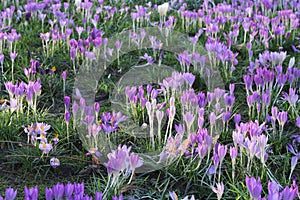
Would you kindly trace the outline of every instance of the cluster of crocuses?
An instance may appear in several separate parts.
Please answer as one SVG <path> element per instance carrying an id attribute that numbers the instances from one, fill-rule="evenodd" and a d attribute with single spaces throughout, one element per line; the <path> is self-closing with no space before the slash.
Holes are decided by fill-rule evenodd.
<path id="1" fill-rule="evenodd" d="M 248 190 L 250 194 L 251 199 L 256 200 L 264 200 L 268 199 L 285 200 L 294 200 L 295 198 L 299 198 L 298 186 L 297 185 L 295 181 L 294 180 L 291 186 L 287 186 L 284 188 L 276 182 L 274 181 L 269 181 L 268 184 L 268 194 L 266 198 L 261 197 L 261 194 L 263 189 L 259 176 L 258 179 L 257 179 L 253 177 L 249 178 L 250 177 L 246 176 L 246 185 Z"/>
<path id="2" fill-rule="evenodd" d="M 8 91 L 10 99 L 10 104 L 11 112 L 15 111 L 19 112 L 23 113 L 23 100 L 25 96 L 27 101 L 28 107 L 28 114 L 31 107 L 35 115 L 36 113 L 37 103 L 37 99 L 38 97 L 41 93 L 41 80 L 39 79 L 36 81 L 31 81 L 27 84 L 24 82 L 17 83 L 9 82 L 4 83 L 7 91 Z"/>
<path id="3" fill-rule="evenodd" d="M 28 141 L 26 142 L 30 143 L 29 142 L 35 146 L 39 145 L 38 146 L 41 151 L 43 151 L 42 156 L 45 154 L 47 154 L 47 155 L 53 150 L 53 146 L 58 144 L 57 143 L 59 142 L 58 134 L 57 133 L 51 141 L 47 141 L 49 140 L 47 138 L 49 134 L 48 131 L 50 130 L 51 126 L 42 122 L 43 123 L 37 123 L 29 125 L 26 127 L 24 127 L 24 132 L 27 133 Z M 56 158 L 51 158 L 50 163 L 51 166 L 55 168 L 56 167 L 60 165 L 60 161 Z"/>
<path id="4" fill-rule="evenodd" d="M 103 194 L 100 192 L 96 192 L 93 197 L 88 195 L 84 193 L 84 183 L 78 183 L 74 182 L 73 184 L 69 182 L 67 184 L 63 184 L 58 182 L 55 186 L 54 184 L 51 188 L 46 188 L 45 191 L 44 199 L 49 200 L 58 200 L 67 199 L 72 200 L 70 199 L 91 200 L 99 200 L 106 199 L 108 198 L 103 198 Z M 32 188 L 27 188 L 25 185 L 24 192 L 24 199 L 33 200 L 38 200 L 39 194 L 39 188 L 40 187 L 36 186 Z M 4 198 L 0 195 L 0 200 L 13 200 L 17 198 L 17 191 L 12 188 L 7 188 L 5 192 L 5 198 Z M 119 195 L 121 196 L 114 196 L 113 195 L 112 200 L 123 200 L 123 195 Z"/>
<path id="5" fill-rule="evenodd" d="M 102 145 L 109 145 L 105 142 L 110 142 L 111 134 L 119 129 L 119 124 L 126 120 L 126 116 L 125 116 L 120 112 L 114 112 L 100 113 L 100 104 L 96 101 L 93 106 L 86 105 L 85 99 L 82 96 L 78 88 L 76 91 L 77 99 L 79 99 L 79 104 L 75 99 L 72 106 L 73 124 L 75 129 L 78 119 L 81 125 L 85 126 L 87 132 L 82 133 L 80 136 L 84 143 L 85 148 L 88 150 L 88 155 L 94 155 L 99 156 L 101 152 L 98 151 L 98 147 Z M 70 118 L 69 108 L 70 104 L 70 97 L 66 96 L 65 95 L 64 100 L 66 109 L 65 115 L 65 119 L 68 125 Z"/>
<path id="6" fill-rule="evenodd" d="M 105 163 L 106 168 L 107 166 L 108 176 L 108 181 L 107 186 L 104 192 L 105 195 L 107 189 L 109 188 L 113 188 L 119 190 L 123 183 L 126 178 L 131 174 L 128 184 L 130 183 L 133 177 L 136 168 L 140 167 L 143 165 L 143 161 L 137 154 L 129 152 L 131 151 L 131 147 L 127 147 L 126 145 L 120 146 L 122 145 L 119 145 L 117 150 L 113 150 L 112 152 L 107 155 L 108 159 L 107 163 Z"/>
<path id="7" fill-rule="evenodd" d="M 187 137 L 191 133 L 196 131 L 203 126 L 204 122 L 205 109 L 209 110 L 210 130 L 214 137 L 221 133 L 216 130 L 219 118 L 222 118 L 223 128 L 226 128 L 231 117 L 232 108 L 235 101 L 234 92 L 234 84 L 231 84 L 229 94 L 224 90 L 218 88 L 211 92 L 207 92 L 207 94 L 200 92 L 198 94 L 191 88 L 196 77 L 190 73 L 182 73 L 174 72 L 171 77 L 164 79 L 160 84 L 160 89 L 153 89 L 151 85 L 147 85 L 147 90 L 146 92 L 142 86 L 137 87 L 135 86 L 125 88 L 125 92 L 128 104 L 127 105 L 127 111 L 131 111 L 133 119 L 136 123 L 139 116 L 138 110 L 142 110 L 142 119 L 144 124 L 147 124 L 144 115 L 145 111 L 148 115 L 148 122 L 150 126 L 150 135 L 152 147 L 154 147 L 154 141 L 156 137 L 160 145 L 163 139 L 165 145 L 167 141 L 172 135 L 172 129 L 175 117 L 179 117 L 184 124 L 183 130 L 186 130 Z M 162 129 L 162 120 L 165 113 L 168 118 L 167 127 L 165 137 L 162 139 L 161 127 Z M 154 123 L 157 119 L 158 128 L 157 133 L 154 133 Z M 180 113 L 176 110 L 175 104 L 181 106 Z M 221 107 L 224 103 L 225 107 Z"/>
<path id="8" fill-rule="evenodd" d="M 291 114 L 298 115 L 297 110 L 298 95 L 296 93 L 296 89 L 292 87 L 298 87 L 298 82 L 300 75 L 300 71 L 295 65 L 295 58 L 290 59 L 288 67 L 284 73 L 283 68 L 283 63 L 286 58 L 286 52 L 272 52 L 266 51 L 258 55 L 260 56 L 255 62 L 251 62 L 248 70 L 248 74 L 243 77 L 246 88 L 247 96 L 247 102 L 249 109 L 249 118 L 253 118 L 256 115 L 259 120 L 261 119 L 265 120 L 269 113 L 271 106 L 274 106 L 285 85 L 289 83 L 289 93 L 284 93 L 284 100 L 288 102 L 291 108 Z"/>
<path id="9" fill-rule="evenodd" d="M 16 47 L 16 41 L 17 41 L 21 38 L 21 34 L 17 33 L 15 29 L 11 29 L 13 27 L 11 26 L 12 24 L 13 18 L 15 11 L 15 6 L 7 7 L 7 8 L 1 12 L 1 16 L 0 23 L 2 27 L 0 31 L 0 52 L 2 53 L 8 46 L 10 58 L 12 62 L 11 68 L 12 70 L 12 80 L 14 80 L 14 62 L 17 56 Z M 4 54 L 1 54 L 1 69 L 2 75 L 4 71 L 3 66 L 4 58 Z M 10 32 L 3 31 L 6 29 L 10 30 L 11 28 Z"/>

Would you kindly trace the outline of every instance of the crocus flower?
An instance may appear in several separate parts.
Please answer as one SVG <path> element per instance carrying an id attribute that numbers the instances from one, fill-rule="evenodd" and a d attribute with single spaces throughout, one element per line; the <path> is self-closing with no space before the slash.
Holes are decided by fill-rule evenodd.
<path id="1" fill-rule="evenodd" d="M 74 195 L 78 196 L 80 200 L 80 197 L 83 197 L 84 193 L 84 183 L 78 184 L 80 183 L 76 184 L 78 183 L 74 183 Z"/>
<path id="2" fill-rule="evenodd" d="M 55 199 L 62 199 L 64 195 L 64 185 L 59 183 L 59 181 L 57 184 L 52 187 L 52 189 L 53 195 Z"/>
<path id="3" fill-rule="evenodd" d="M 49 189 L 50 188 L 46 188 L 45 191 L 45 196 L 46 200 L 53 200 L 54 198 L 53 193 L 51 188 Z"/>
<path id="4" fill-rule="evenodd" d="M 102 200 L 102 196 L 104 195 L 100 192 L 96 192 L 95 195 L 95 200 Z"/>
<path id="5" fill-rule="evenodd" d="M 64 98 L 65 110 L 67 111 L 69 108 L 70 104 L 70 100 L 71 100 L 69 96 L 65 96 Z"/>
<path id="6" fill-rule="evenodd" d="M 24 189 L 24 193 L 25 197 L 24 199 L 33 200 L 38 200 L 38 186 L 28 189 L 25 185 Z"/>
<path id="7" fill-rule="evenodd" d="M 70 112 L 67 111 L 64 116 L 64 118 L 67 124 L 70 122 Z"/>
<path id="8" fill-rule="evenodd" d="M 212 187 L 210 188 L 214 191 L 213 192 L 217 194 L 217 199 L 220 200 L 221 200 L 222 196 L 224 192 L 224 185 L 221 181 L 221 183 L 216 183 L 216 185 L 217 187 L 210 186 Z"/>
<path id="9" fill-rule="evenodd" d="M 50 159 L 50 163 L 51 167 L 55 168 L 59 166 L 60 164 L 60 163 L 59 159 L 58 159 L 54 157 Z"/>
<path id="10" fill-rule="evenodd" d="M 7 188 L 5 192 L 5 200 L 14 200 L 15 199 L 17 194 L 17 190 L 15 190 L 12 188 Z"/>
<path id="11" fill-rule="evenodd" d="M 298 191 L 298 187 L 294 187 L 292 186 L 290 187 L 286 186 L 284 190 L 280 193 L 280 199 L 289 200 L 293 200 L 297 197 Z"/>
<path id="12" fill-rule="evenodd" d="M 52 144 L 46 143 L 42 143 L 40 144 L 39 145 L 39 149 L 43 151 L 43 153 L 48 154 L 52 149 Z"/>
<path id="13" fill-rule="evenodd" d="M 259 176 L 257 181 L 254 177 L 248 178 L 250 177 L 246 176 L 246 185 L 250 194 L 251 198 L 255 200 L 257 200 L 261 197 L 262 187 Z"/>
<path id="14" fill-rule="evenodd" d="M 168 2 L 163 4 L 158 6 L 158 12 L 160 16 L 166 16 L 167 12 L 169 8 L 169 3 Z"/>
<path id="15" fill-rule="evenodd" d="M 67 74 L 66 71 L 63 71 L 62 73 L 62 77 L 63 81 L 66 81 Z"/>
<path id="16" fill-rule="evenodd" d="M 273 182 L 269 181 L 268 186 L 268 200 L 277 200 L 281 199 L 279 197 L 279 185 L 275 182 L 271 181 Z"/>

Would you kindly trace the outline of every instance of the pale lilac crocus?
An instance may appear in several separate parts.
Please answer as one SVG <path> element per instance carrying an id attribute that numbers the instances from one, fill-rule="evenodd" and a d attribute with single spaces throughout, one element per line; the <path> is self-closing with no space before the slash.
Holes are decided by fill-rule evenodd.
<path id="1" fill-rule="evenodd" d="M 280 140 L 282 135 L 283 129 L 283 128 L 288 119 L 288 113 L 285 111 L 281 111 L 283 112 L 279 112 L 277 116 L 277 120 L 279 124 L 280 128 Z"/>
<path id="2" fill-rule="evenodd" d="M 216 183 L 216 187 L 212 186 L 211 185 L 211 189 L 213 190 L 213 192 L 217 194 L 217 199 L 220 200 L 221 200 L 224 192 L 224 185 L 221 181 L 221 183 Z"/>

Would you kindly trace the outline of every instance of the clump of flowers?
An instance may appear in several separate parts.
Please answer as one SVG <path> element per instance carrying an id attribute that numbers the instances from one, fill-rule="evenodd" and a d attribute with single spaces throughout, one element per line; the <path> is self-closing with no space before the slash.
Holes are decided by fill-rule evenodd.
<path id="1" fill-rule="evenodd" d="M 140 167 L 143 165 L 143 161 L 137 154 L 129 152 L 131 151 L 131 147 L 127 147 L 126 145 L 120 146 L 122 145 L 119 145 L 117 150 L 114 150 L 106 156 L 109 158 L 108 162 L 104 164 L 107 168 L 108 174 L 109 174 L 107 187 L 105 191 L 105 193 L 109 186 L 109 188 L 116 188 L 114 189 L 120 188 L 121 185 L 124 180 L 130 175 L 130 180 L 129 178 L 128 184 L 130 183 L 133 177 L 136 168 Z"/>
<path id="2" fill-rule="evenodd" d="M 53 147 L 55 144 L 56 146 L 59 141 L 58 135 L 57 133 L 51 141 L 48 141 L 49 135 L 48 131 L 50 130 L 51 126 L 45 123 L 41 122 L 42 123 L 37 123 L 29 125 L 26 128 L 24 125 L 24 132 L 27 133 L 28 138 L 27 141 L 29 143 L 33 144 L 34 146 L 38 146 L 39 149 L 43 152 L 41 157 L 43 157 L 44 154 L 48 155 L 53 149 Z M 52 167 L 56 167 L 60 165 L 59 160 L 56 158 L 52 159 L 54 160 L 51 159 L 50 163 Z"/>
<path id="3" fill-rule="evenodd" d="M 103 193 L 98 191 L 94 193 L 94 198 L 86 194 L 85 195 L 84 186 L 85 188 L 84 182 L 80 183 L 78 183 L 74 182 L 73 184 L 69 182 L 66 184 L 58 183 L 49 188 L 45 188 L 45 192 L 44 199 L 48 200 L 61 199 L 87 199 L 85 200 L 91 199 L 100 200 L 105 199 L 109 199 L 103 197 Z M 27 188 L 27 186 L 24 187 L 24 199 L 37 200 L 39 195 L 39 188 L 37 184 L 35 187 L 31 188 Z M 0 195 L 0 200 L 13 200 L 17 198 L 17 191 L 12 188 L 7 188 L 5 192 L 5 198 L 1 197 Z M 112 199 L 115 200 L 123 200 L 123 196 L 122 194 L 119 196 L 113 196 Z"/>

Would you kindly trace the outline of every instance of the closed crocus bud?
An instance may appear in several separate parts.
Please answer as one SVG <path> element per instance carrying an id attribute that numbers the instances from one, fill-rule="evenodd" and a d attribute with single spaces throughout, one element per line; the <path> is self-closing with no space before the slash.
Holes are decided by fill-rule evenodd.
<path id="1" fill-rule="evenodd" d="M 288 119 L 288 115 L 287 112 L 283 111 L 281 112 L 279 112 L 277 118 L 279 125 L 283 127 L 285 123 L 286 123 Z"/>
<path id="2" fill-rule="evenodd" d="M 69 96 L 65 96 L 64 99 L 64 101 L 66 112 L 69 108 L 70 104 L 70 100 L 71 100 Z"/>
<path id="3" fill-rule="evenodd" d="M 209 116 L 210 124 L 214 124 L 216 120 L 216 116 L 215 113 L 212 112 Z"/>
<path id="4" fill-rule="evenodd" d="M 230 156 L 233 161 L 235 161 L 236 158 L 238 153 L 238 149 L 239 148 L 235 147 L 230 146 Z"/>
<path id="5" fill-rule="evenodd" d="M 96 192 L 95 195 L 95 200 L 102 200 L 103 194 L 100 192 Z"/>
<path id="6" fill-rule="evenodd" d="M 55 199 L 62 199 L 64 195 L 64 185 L 59 183 L 58 183 L 52 187 L 52 189 L 53 195 Z"/>
<path id="7" fill-rule="evenodd" d="M 63 71 L 62 73 L 62 77 L 63 81 L 66 81 L 67 74 L 66 71 Z"/>
<path id="8" fill-rule="evenodd" d="M 67 124 L 68 123 L 70 122 L 70 113 L 68 112 L 66 112 L 64 116 L 64 118 Z"/>
<path id="9" fill-rule="evenodd" d="M 234 119 L 235 124 L 239 124 L 241 120 L 241 115 L 239 114 L 235 114 Z"/>
<path id="10" fill-rule="evenodd" d="M 100 104 L 97 102 L 95 102 L 94 105 L 94 110 L 97 112 L 101 111 L 100 110 Z"/>
<path id="11" fill-rule="evenodd" d="M 38 186 L 28 189 L 25 185 L 24 192 L 25 198 L 23 199 L 38 200 Z"/>
<path id="12" fill-rule="evenodd" d="M 246 176 L 246 185 L 250 194 L 251 198 L 254 199 L 259 199 L 261 197 L 262 187 L 259 176 L 257 181 L 254 177 L 248 178 L 250 177 Z"/>
<path id="13" fill-rule="evenodd" d="M 169 3 L 167 2 L 163 4 L 158 6 L 158 12 L 160 16 L 166 16 L 167 12 L 169 8 Z"/>
<path id="14" fill-rule="evenodd" d="M 45 191 L 45 196 L 46 200 L 53 200 L 54 196 L 53 195 L 52 189 L 46 188 Z"/>
<path id="15" fill-rule="evenodd" d="M 15 199 L 17 194 L 17 190 L 13 190 L 13 188 L 7 188 L 5 192 L 5 200 L 14 200 Z"/>

